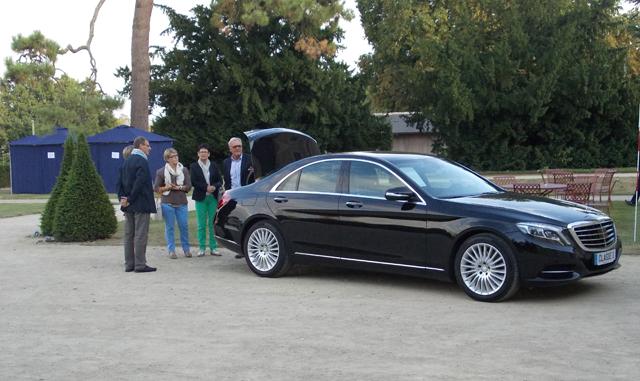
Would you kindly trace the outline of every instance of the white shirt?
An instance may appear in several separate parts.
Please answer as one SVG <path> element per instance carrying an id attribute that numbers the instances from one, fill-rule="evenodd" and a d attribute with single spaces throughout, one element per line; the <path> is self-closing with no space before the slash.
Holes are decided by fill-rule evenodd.
<path id="1" fill-rule="evenodd" d="M 232 157 L 231 158 L 230 179 L 231 177 L 231 189 L 233 189 L 241 187 L 241 172 L 242 154 L 237 160 Z"/>

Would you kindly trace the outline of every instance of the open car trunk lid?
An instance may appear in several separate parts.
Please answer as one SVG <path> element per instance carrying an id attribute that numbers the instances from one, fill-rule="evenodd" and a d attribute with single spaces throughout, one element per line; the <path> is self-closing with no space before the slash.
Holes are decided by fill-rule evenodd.
<path id="1" fill-rule="evenodd" d="M 266 176 L 293 162 L 311 156 L 319 155 L 320 153 L 316 140 L 304 133 L 295 130 L 283 128 L 268 128 L 270 129 L 252 130 L 245 133 L 249 141 L 250 148 L 254 173 L 256 179 Z"/>

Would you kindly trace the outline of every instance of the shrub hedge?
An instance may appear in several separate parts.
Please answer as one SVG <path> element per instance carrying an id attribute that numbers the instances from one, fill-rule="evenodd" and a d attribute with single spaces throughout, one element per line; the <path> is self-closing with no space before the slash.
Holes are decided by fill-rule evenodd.
<path id="1" fill-rule="evenodd" d="M 54 220 L 53 233 L 56 241 L 70 241 L 77 242 L 108 238 L 117 231 L 117 222 L 114 209 L 110 201 L 101 178 L 96 169 L 90 155 L 89 147 L 83 134 L 78 137 L 76 148 L 76 154 L 57 206 Z"/>

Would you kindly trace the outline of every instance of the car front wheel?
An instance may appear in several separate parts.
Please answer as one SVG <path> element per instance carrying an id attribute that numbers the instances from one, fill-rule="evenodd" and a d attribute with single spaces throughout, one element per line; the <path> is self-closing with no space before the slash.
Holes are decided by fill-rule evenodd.
<path id="1" fill-rule="evenodd" d="M 455 273 L 457 282 L 467 295 L 476 300 L 491 302 L 506 300 L 515 294 L 519 287 L 519 281 L 517 264 L 511 249 L 503 240 L 491 234 L 479 234 L 466 240 L 457 253 L 455 261 Z"/>
<path id="2" fill-rule="evenodd" d="M 258 275 L 268 277 L 275 277 L 284 275 L 290 266 L 289 254 L 282 236 L 278 228 L 272 223 L 268 221 L 261 221 L 252 226 L 246 235 L 244 241 L 244 251 L 247 263 L 251 270 Z"/>

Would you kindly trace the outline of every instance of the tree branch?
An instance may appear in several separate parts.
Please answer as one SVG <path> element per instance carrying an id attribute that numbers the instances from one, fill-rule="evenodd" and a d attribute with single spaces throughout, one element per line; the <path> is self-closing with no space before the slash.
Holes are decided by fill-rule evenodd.
<path id="1" fill-rule="evenodd" d="M 97 81 L 97 70 L 96 61 L 92 53 L 91 48 L 91 43 L 94 36 L 94 27 L 100 10 L 102 6 L 106 0 L 99 0 L 94 10 L 94 13 L 90 23 L 90 27 L 89 36 L 87 41 L 85 45 L 78 46 L 77 48 L 72 47 L 70 44 L 64 49 L 59 50 L 58 54 L 62 55 L 68 52 L 77 53 L 83 50 L 87 51 L 89 55 L 91 68 L 90 80 L 95 83 L 98 88 L 100 92 L 104 93 L 101 86 Z"/>

